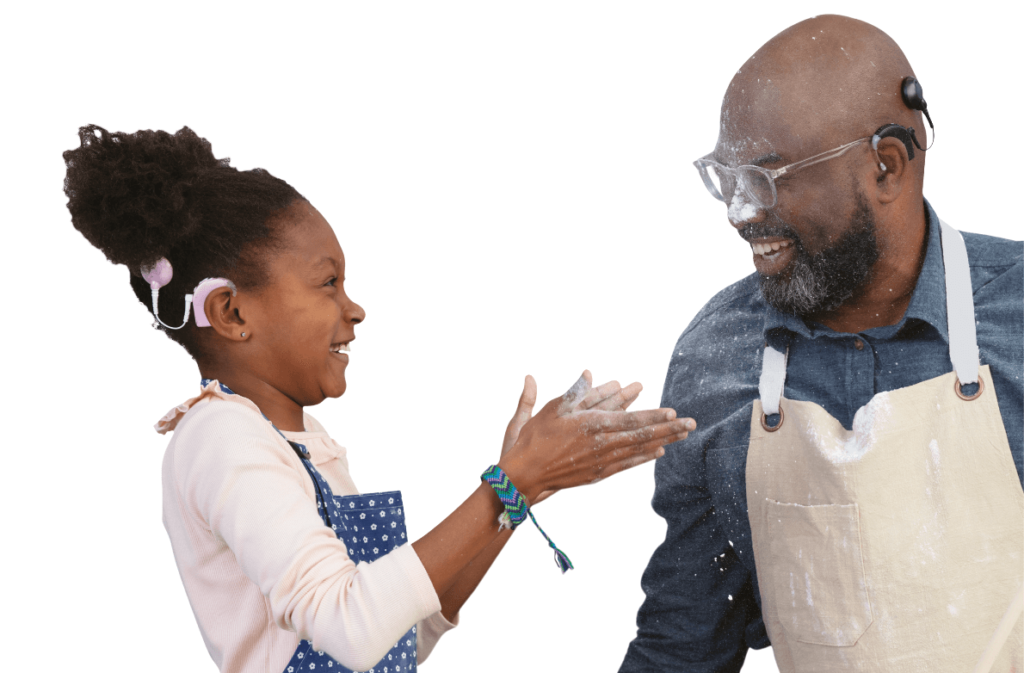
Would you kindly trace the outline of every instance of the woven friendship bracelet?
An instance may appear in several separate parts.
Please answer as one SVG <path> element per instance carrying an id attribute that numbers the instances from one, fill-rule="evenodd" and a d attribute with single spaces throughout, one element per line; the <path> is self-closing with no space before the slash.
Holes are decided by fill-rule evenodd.
<path id="1" fill-rule="evenodd" d="M 508 528 L 513 530 L 529 517 L 553 550 L 556 563 L 563 573 L 574 567 L 567 555 L 558 548 L 539 525 L 530 509 L 525 497 L 519 492 L 503 470 L 498 465 L 492 465 L 481 475 L 481 479 L 488 483 L 493 489 L 506 509 L 499 517 L 500 528 Z"/>

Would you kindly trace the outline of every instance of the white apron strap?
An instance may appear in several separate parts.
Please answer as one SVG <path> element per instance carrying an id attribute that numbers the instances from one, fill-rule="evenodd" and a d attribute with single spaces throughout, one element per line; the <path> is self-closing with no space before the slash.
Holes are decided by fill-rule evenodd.
<path id="1" fill-rule="evenodd" d="M 784 386 L 787 366 L 788 348 L 785 354 L 766 344 L 764 352 L 763 363 L 759 384 L 759 391 L 763 413 L 767 415 L 779 414 L 779 405 Z"/>
<path id="2" fill-rule="evenodd" d="M 961 234 L 940 219 L 941 238 L 945 271 L 947 311 L 950 357 L 958 379 L 962 385 L 978 382 L 979 352 L 977 342 L 973 295 L 968 259 L 965 245 Z"/>
<path id="3" fill-rule="evenodd" d="M 975 667 L 973 673 L 989 673 L 1015 625 L 1024 611 L 1024 586 L 1017 593 L 992 636 L 989 643 Z"/>

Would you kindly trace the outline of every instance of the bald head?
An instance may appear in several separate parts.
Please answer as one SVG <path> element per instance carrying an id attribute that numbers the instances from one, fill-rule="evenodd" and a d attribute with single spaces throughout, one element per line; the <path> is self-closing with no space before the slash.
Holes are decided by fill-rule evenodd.
<path id="1" fill-rule="evenodd" d="M 901 81 L 914 72 L 899 46 L 886 33 L 862 21 L 834 15 L 814 17 L 790 27 L 771 39 L 743 64 L 729 86 L 723 101 L 719 145 L 716 153 L 730 164 L 743 163 L 775 151 L 788 163 L 872 134 L 881 125 L 892 122 L 917 129 L 918 138 L 924 142 L 921 114 L 906 107 L 901 98 Z M 923 159 L 914 166 L 923 168 Z"/>
<path id="2" fill-rule="evenodd" d="M 779 310 L 813 318 L 839 331 L 853 331 L 896 323 L 909 302 L 923 254 L 926 226 L 923 196 L 925 152 L 916 152 L 913 159 L 900 139 L 884 136 L 877 144 L 853 142 L 871 137 L 878 128 L 891 123 L 914 128 L 920 143 L 926 140 L 921 113 L 907 107 L 902 98 L 902 81 L 914 73 L 901 49 L 888 35 L 867 23 L 840 16 L 820 16 L 798 23 L 775 36 L 744 63 L 728 87 L 722 106 L 720 133 L 713 158 L 726 166 L 757 165 L 773 170 L 849 144 L 847 151 L 774 177 L 774 204 L 768 204 L 751 189 L 752 171 L 739 172 L 739 183 L 722 183 L 730 222 L 750 244 L 765 299 Z"/>

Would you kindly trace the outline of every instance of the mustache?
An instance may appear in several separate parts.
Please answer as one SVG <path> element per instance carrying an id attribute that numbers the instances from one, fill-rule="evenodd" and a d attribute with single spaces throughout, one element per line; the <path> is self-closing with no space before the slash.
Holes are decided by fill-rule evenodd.
<path id="1" fill-rule="evenodd" d="M 790 238 L 799 244 L 800 238 L 793 229 L 788 225 L 780 221 L 773 222 L 749 223 L 736 231 L 740 237 L 749 242 L 757 239 L 773 237 L 779 237 Z"/>

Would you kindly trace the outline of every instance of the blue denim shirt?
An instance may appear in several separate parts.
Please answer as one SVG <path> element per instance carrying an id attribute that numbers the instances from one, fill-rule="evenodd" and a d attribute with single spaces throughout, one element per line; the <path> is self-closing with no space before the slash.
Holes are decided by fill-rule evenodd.
<path id="1" fill-rule="evenodd" d="M 953 371 L 948 350 L 945 280 L 937 215 L 927 203 L 928 243 L 922 269 L 905 316 L 897 324 L 850 335 L 776 311 L 763 302 L 755 273 L 722 291 L 700 311 L 678 341 L 670 362 L 661 405 L 696 419 L 698 426 L 688 439 L 668 447 L 656 466 L 653 508 L 667 523 L 667 536 L 652 557 L 641 581 L 646 598 L 637 616 L 638 635 L 630 645 L 620 671 L 685 671 L 689 673 L 739 671 L 748 647 L 759 649 L 769 645 L 762 617 L 746 502 L 745 469 L 753 401 L 757 398 L 764 343 L 789 352 L 785 398 L 816 402 L 850 430 L 854 413 L 877 393 L 909 386 Z M 964 232 L 971 272 L 981 364 L 989 364 L 1008 441 L 1019 478 L 1024 478 L 1024 243 Z"/>

